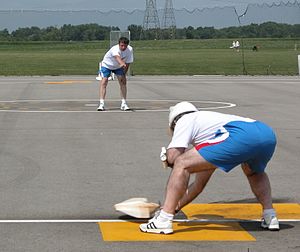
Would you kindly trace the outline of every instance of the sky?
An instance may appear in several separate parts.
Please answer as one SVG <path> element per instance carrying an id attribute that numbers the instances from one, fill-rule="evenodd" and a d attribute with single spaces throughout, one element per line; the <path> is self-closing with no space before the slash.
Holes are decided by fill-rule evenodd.
<path id="1" fill-rule="evenodd" d="M 146 1 L 144 0 L 76 0 L 5 0 L 0 0 L 0 10 L 99 10 L 103 11 L 118 10 L 124 10 L 131 11 L 137 9 L 144 10 L 146 5 Z M 233 6 L 239 11 L 246 10 L 247 5 L 251 3 L 257 3 L 259 4 L 266 3 L 270 4 L 274 2 L 278 3 L 281 1 L 271 0 L 183 0 L 172 0 L 173 6 L 176 9 L 180 9 L 185 8 L 188 10 L 193 10 L 198 7 L 199 9 L 216 7 Z M 163 9 L 165 4 L 166 0 L 156 0 L 157 9 Z M 285 0 L 281 2 L 289 2 Z M 293 2 L 295 0 L 290 0 Z"/>
<path id="2" fill-rule="evenodd" d="M 21 27 L 27 27 L 36 26 L 40 27 L 59 26 L 66 24 L 79 25 L 77 24 L 97 23 L 108 26 L 116 26 L 123 30 L 127 29 L 128 25 L 135 24 L 142 25 L 144 18 L 144 12 L 146 5 L 146 0 L 41 0 L 0 0 L 0 29 L 7 29 L 11 31 L 15 30 Z M 181 28 L 191 26 L 195 27 L 204 26 L 212 26 L 220 28 L 238 25 L 237 14 L 240 18 L 242 24 L 259 23 L 270 21 L 281 23 L 300 24 L 300 0 L 290 0 L 292 4 L 286 6 L 282 5 L 278 8 L 268 8 L 262 3 L 272 4 L 275 0 L 172 0 L 175 11 L 176 19 L 176 25 Z M 166 0 L 156 0 L 158 12 L 161 19 L 163 14 L 163 10 Z M 247 4 L 260 4 L 252 6 L 247 9 Z M 217 8 L 213 9 L 213 7 L 228 7 L 226 8 Z M 289 0 L 283 0 L 285 4 Z M 281 2 L 275 1 L 276 5 Z"/>

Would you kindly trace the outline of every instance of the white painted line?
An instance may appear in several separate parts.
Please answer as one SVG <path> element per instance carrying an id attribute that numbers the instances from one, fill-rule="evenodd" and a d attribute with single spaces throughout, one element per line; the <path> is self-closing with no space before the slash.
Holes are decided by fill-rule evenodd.
<path id="1" fill-rule="evenodd" d="M 6 112 L 11 113 L 9 112 L 20 113 L 100 113 L 121 113 L 140 112 L 166 112 L 169 110 L 136 110 L 132 109 L 134 110 L 124 111 L 118 110 L 114 110 L 96 111 L 98 110 L 92 111 L 81 111 L 77 110 L 71 111 L 64 110 L 60 111 L 54 111 L 56 110 L 50 111 L 52 110 L 46 111 L 42 111 L 30 110 L 32 111 L 26 110 L 0 110 L 0 112 Z"/>
<path id="2" fill-rule="evenodd" d="M 71 110 L 48 110 L 50 111 L 42 110 L 27 110 L 11 109 L 13 110 L 7 109 L 0 109 L 0 112 L 8 112 L 31 113 L 99 113 L 99 111 L 93 110 L 95 111 Z M 52 100 L 16 100 L 4 101 L 0 101 L 0 103 L 15 103 L 38 102 L 65 102 L 71 101 L 83 102 L 81 101 L 88 102 L 92 102 L 95 100 L 83 99 L 66 99 L 68 100 L 60 99 L 56 99 Z M 200 109 L 210 110 L 235 107 L 237 104 L 227 102 L 215 101 L 189 101 L 195 103 L 209 103 L 217 105 L 221 106 L 203 107 L 196 106 Z M 144 102 L 171 102 L 175 104 L 180 100 L 155 100 L 133 99 L 128 99 L 128 102 L 133 102 L 137 101 Z M 163 109 L 134 109 L 130 112 L 169 112 L 169 108 Z M 124 111 L 116 110 L 111 110 L 107 110 L 100 113 L 124 113 Z M 96 107 L 97 104 L 88 103 L 83 106 L 90 107 Z M 120 101 L 117 99 L 112 99 L 108 101 Z M 125 112 L 129 112 L 131 111 L 127 111 Z"/>
<path id="3" fill-rule="evenodd" d="M 56 102 L 75 101 L 86 101 L 99 102 L 99 100 L 89 99 L 21 99 L 19 100 L 0 100 L 0 102 L 52 102 L 52 101 Z M 128 102 L 132 101 L 159 102 L 173 102 L 175 103 L 180 102 L 183 100 L 173 99 L 127 99 Z M 192 100 L 188 102 L 193 102 L 208 103 L 223 104 L 230 104 L 232 103 L 220 101 L 202 100 Z M 120 99 L 109 99 L 106 101 L 120 101 Z"/>
<path id="4" fill-rule="evenodd" d="M 114 223 L 131 222 L 145 223 L 147 220 L 131 219 L 124 220 L 114 219 L 77 219 L 79 220 L 74 219 L 74 220 L 70 219 L 62 220 L 64 219 L 56 220 L 48 220 L 44 219 L 46 220 L 0 220 L 0 224 L 3 223 L 97 223 L 101 222 L 104 223 L 110 223 L 110 222 Z M 181 219 L 175 219 L 172 221 L 176 222 L 185 223 L 227 223 L 240 222 L 244 223 L 251 222 L 259 222 L 262 220 L 260 219 L 243 220 L 239 219 L 199 219 L 195 220 Z M 279 222 L 300 222 L 300 219 L 279 219 Z"/>
<path id="5" fill-rule="evenodd" d="M 90 107 L 97 107 L 99 105 L 97 104 L 86 104 L 83 106 Z"/>

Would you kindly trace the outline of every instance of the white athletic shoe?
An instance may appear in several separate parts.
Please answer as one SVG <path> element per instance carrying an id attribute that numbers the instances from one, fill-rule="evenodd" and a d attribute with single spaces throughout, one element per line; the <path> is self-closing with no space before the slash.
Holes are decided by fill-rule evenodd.
<path id="1" fill-rule="evenodd" d="M 122 103 L 120 108 L 122 111 L 126 111 L 130 110 L 130 109 L 126 103 Z"/>
<path id="2" fill-rule="evenodd" d="M 158 215 L 159 215 L 159 211 L 157 211 L 154 217 L 147 222 L 149 223 L 142 224 L 139 226 L 141 231 L 144 232 L 160 234 L 169 234 L 173 233 L 173 230 L 172 221 L 166 221 L 162 222 L 157 219 Z"/>
<path id="3" fill-rule="evenodd" d="M 98 109 L 97 107 L 97 111 L 104 111 L 105 110 L 104 103 L 100 103 Z"/>
<path id="4" fill-rule="evenodd" d="M 267 229 L 271 230 L 272 231 L 276 231 L 280 229 L 279 226 L 279 222 L 276 216 L 271 215 L 267 215 L 262 218 L 261 227 Z"/>

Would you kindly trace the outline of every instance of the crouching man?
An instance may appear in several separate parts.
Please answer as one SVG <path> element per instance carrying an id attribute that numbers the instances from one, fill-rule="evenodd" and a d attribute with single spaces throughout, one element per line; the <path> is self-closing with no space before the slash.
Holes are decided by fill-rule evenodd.
<path id="1" fill-rule="evenodd" d="M 167 186 L 165 201 L 161 210 L 157 212 L 155 216 L 146 223 L 140 225 L 140 230 L 144 232 L 168 234 L 173 233 L 172 221 L 176 212 L 196 198 L 203 190 L 205 186 L 216 169 L 220 169 L 226 172 L 230 172 L 236 166 L 240 165 L 249 182 L 252 191 L 263 208 L 261 227 L 271 230 L 279 230 L 279 223 L 274 209 L 272 204 L 271 187 L 265 169 L 274 152 L 276 144 L 276 137 L 272 129 L 267 125 L 262 122 L 252 119 L 239 116 L 209 111 L 200 111 L 192 104 L 188 102 L 181 102 L 170 108 L 169 119 L 169 126 L 172 133 L 172 140 L 167 148 L 166 161 L 172 170 Z M 195 179 L 193 183 L 189 185 L 190 174 L 195 173 Z M 194 147 L 189 149 L 190 144 Z"/>

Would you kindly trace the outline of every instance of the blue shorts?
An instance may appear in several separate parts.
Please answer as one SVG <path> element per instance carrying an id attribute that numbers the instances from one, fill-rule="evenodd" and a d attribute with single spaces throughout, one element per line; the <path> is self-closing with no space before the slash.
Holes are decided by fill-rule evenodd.
<path id="1" fill-rule="evenodd" d="M 122 68 L 117 69 L 113 70 L 111 70 L 105 67 L 101 66 L 101 70 L 100 68 L 99 73 L 101 76 L 102 77 L 108 78 L 111 74 L 112 72 L 116 74 L 116 75 L 123 76 L 125 75 L 124 69 Z"/>
<path id="2" fill-rule="evenodd" d="M 272 129 L 267 125 L 259 121 L 249 122 L 236 121 L 234 122 L 230 122 L 223 127 L 228 131 L 229 135 L 225 140 L 219 142 L 217 141 L 213 143 L 202 143 L 196 146 L 195 147 L 203 158 L 226 172 L 228 172 L 240 164 L 247 163 L 254 172 L 259 173 L 264 171 L 275 150 L 276 142 L 276 137 Z M 220 136 L 216 135 L 216 140 Z"/>

